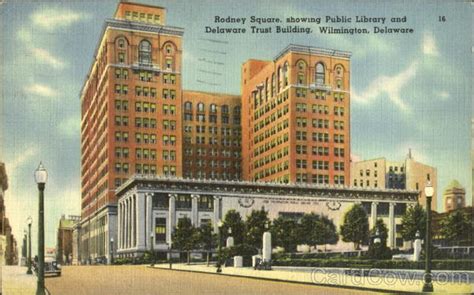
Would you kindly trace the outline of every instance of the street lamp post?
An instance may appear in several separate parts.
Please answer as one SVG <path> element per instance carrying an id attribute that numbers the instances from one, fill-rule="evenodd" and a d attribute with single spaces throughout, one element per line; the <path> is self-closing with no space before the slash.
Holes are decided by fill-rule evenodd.
<path id="1" fill-rule="evenodd" d="M 431 271 L 431 242 L 432 244 L 431 237 L 431 205 L 432 197 L 434 193 L 434 189 L 429 181 L 425 187 L 426 205 L 427 214 L 426 223 L 426 228 L 425 251 L 425 266 L 424 283 L 422 291 L 425 292 L 433 292 L 432 276 Z"/>
<path id="2" fill-rule="evenodd" d="M 28 228 L 28 239 L 27 252 L 28 250 L 27 259 L 27 265 L 28 269 L 27 270 L 27 274 L 32 274 L 31 263 L 31 231 L 32 219 L 30 215 L 27 220 Z"/>
<path id="3" fill-rule="evenodd" d="M 114 239 L 112 236 L 110 239 L 110 264 L 112 265 L 114 263 L 113 259 L 114 259 L 113 255 L 114 253 Z"/>
<path id="4" fill-rule="evenodd" d="M 168 252 L 169 265 L 169 269 L 172 269 L 172 241 L 169 241 L 168 244 L 168 251 L 169 253 Z"/>
<path id="5" fill-rule="evenodd" d="M 223 225 L 222 221 L 219 221 L 217 225 L 218 225 L 218 247 L 217 268 L 216 272 L 219 273 L 223 272 L 222 271 L 221 265 L 222 245 L 222 229 Z"/>
<path id="6" fill-rule="evenodd" d="M 40 163 L 38 167 L 34 174 L 36 183 L 38 187 L 39 193 L 39 207 L 38 230 L 38 255 L 37 286 L 36 295 L 45 295 L 44 269 L 44 255 L 45 251 L 44 230 L 44 193 L 45 185 L 48 177 L 48 173 L 40 161 Z"/>
<path id="7" fill-rule="evenodd" d="M 155 259 L 154 242 L 154 233 L 152 232 L 151 231 L 150 236 L 151 253 L 152 257 L 151 266 L 153 267 L 155 263 Z"/>

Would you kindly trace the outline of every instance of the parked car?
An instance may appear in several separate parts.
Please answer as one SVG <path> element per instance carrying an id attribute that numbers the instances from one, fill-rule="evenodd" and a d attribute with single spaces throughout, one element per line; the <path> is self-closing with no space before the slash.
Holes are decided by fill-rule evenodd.
<path id="1" fill-rule="evenodd" d="M 57 261 L 53 258 L 47 257 L 45 258 L 44 269 L 44 275 L 47 276 L 47 275 L 54 276 L 60 276 L 61 274 L 61 265 L 57 263 Z M 38 264 L 36 258 L 33 264 L 33 269 L 36 274 L 37 274 L 38 268 Z"/>

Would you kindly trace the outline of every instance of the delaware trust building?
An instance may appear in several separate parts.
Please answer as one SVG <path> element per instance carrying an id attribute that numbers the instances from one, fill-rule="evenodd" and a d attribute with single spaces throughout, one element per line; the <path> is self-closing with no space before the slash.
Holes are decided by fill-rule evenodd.
<path id="1" fill-rule="evenodd" d="M 403 242 L 398 231 L 404 210 L 418 202 L 419 191 L 350 187 L 350 52 L 290 44 L 269 61 L 251 59 L 243 63 L 241 77 L 241 96 L 182 89 L 182 46 L 184 29 L 166 25 L 166 9 L 161 7 L 122 1 L 118 5 L 113 18 L 105 21 L 92 65 L 81 92 L 81 221 L 75 226 L 73 259 L 75 263 L 87 263 L 101 257 L 109 260 L 112 250 L 116 257 L 137 257 L 152 248 L 166 253 L 174 229 L 179 219 L 188 217 L 196 227 L 210 222 L 215 229 L 228 210 L 237 210 L 244 218 L 253 210 L 266 209 L 271 220 L 280 216 L 296 217 L 309 212 L 326 215 L 339 227 L 345 212 L 355 203 L 363 204 L 372 226 L 377 218 L 382 218 L 389 229 L 388 245 L 393 248 L 402 246 Z M 349 249 L 353 245 L 340 241 L 334 248 Z M 149 238 L 152 233 L 154 246 Z"/>

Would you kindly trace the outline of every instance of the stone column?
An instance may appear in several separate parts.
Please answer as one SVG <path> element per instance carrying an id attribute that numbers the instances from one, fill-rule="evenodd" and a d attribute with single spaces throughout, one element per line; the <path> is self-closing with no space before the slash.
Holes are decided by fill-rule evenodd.
<path id="1" fill-rule="evenodd" d="M 218 233 L 218 224 L 220 220 L 220 203 L 221 197 L 219 196 L 214 196 L 213 210 L 214 218 L 214 224 L 213 222 L 214 229 L 214 233 Z"/>
<path id="2" fill-rule="evenodd" d="M 117 237 L 116 246 L 115 246 L 117 250 L 122 248 L 120 238 L 121 240 L 122 234 L 122 230 L 119 226 L 123 224 L 120 221 L 122 217 L 122 203 L 120 202 L 118 202 L 117 209 Z"/>
<path id="3" fill-rule="evenodd" d="M 146 211 L 145 207 L 146 195 L 143 193 L 138 193 L 136 196 L 136 217 L 137 215 L 136 221 L 137 227 L 136 225 L 137 241 L 137 249 L 140 250 L 146 250 L 146 244 L 147 236 L 149 236 L 150 235 L 146 233 Z"/>
<path id="4" fill-rule="evenodd" d="M 123 248 L 126 249 L 128 248 L 128 225 L 129 227 L 128 218 L 128 197 L 124 199 L 123 205 L 124 203 L 124 220 L 123 218 L 124 226 L 124 239 Z"/>
<path id="5" fill-rule="evenodd" d="M 396 233 L 395 220 L 395 216 L 394 212 L 395 204 L 394 202 L 390 202 L 389 205 L 389 215 L 388 234 L 388 246 L 392 249 L 396 247 Z"/>
<path id="6" fill-rule="evenodd" d="M 136 246 L 136 233 L 137 235 L 136 228 L 136 224 L 137 226 L 136 219 L 136 195 L 133 195 L 132 198 L 131 214 L 132 230 L 132 238 L 131 242 L 132 244 L 132 248 L 135 248 Z"/>
<path id="7" fill-rule="evenodd" d="M 192 205 L 191 220 L 192 224 L 194 227 L 198 227 L 198 200 L 200 196 L 198 195 L 191 195 L 192 201 Z"/>
<path id="8" fill-rule="evenodd" d="M 175 206 L 176 194 L 169 194 L 169 204 L 168 221 L 167 238 L 167 242 L 171 244 L 172 238 L 172 233 L 176 225 L 176 213 Z"/>
<path id="9" fill-rule="evenodd" d="M 145 242 L 145 247 L 151 248 L 149 247 L 152 245 L 148 245 L 149 243 L 149 236 L 154 230 L 152 227 L 153 216 L 152 209 L 152 205 L 153 195 L 152 193 L 148 193 L 147 195 L 146 193 L 146 224 L 145 237 L 146 235 Z"/>
<path id="10" fill-rule="evenodd" d="M 375 226 L 377 218 L 377 212 L 378 202 L 375 202 L 375 201 L 371 203 L 371 229 Z"/>

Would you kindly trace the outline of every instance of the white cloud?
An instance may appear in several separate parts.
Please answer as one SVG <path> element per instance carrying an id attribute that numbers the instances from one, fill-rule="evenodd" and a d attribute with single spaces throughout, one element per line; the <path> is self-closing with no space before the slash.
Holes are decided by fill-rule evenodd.
<path id="1" fill-rule="evenodd" d="M 80 120 L 79 118 L 74 116 L 75 117 L 70 117 L 62 121 L 58 126 L 60 133 L 68 137 L 79 136 L 80 132 Z"/>
<path id="2" fill-rule="evenodd" d="M 14 159 L 9 163 L 8 164 L 8 170 L 13 172 L 17 169 L 23 164 L 38 153 L 38 148 L 34 146 L 30 146 L 26 150 L 22 150 L 20 154 L 19 152 Z"/>
<path id="3" fill-rule="evenodd" d="M 423 49 L 423 53 L 426 55 L 433 56 L 437 56 L 440 54 L 439 53 L 434 36 L 429 32 L 425 32 L 423 36 L 423 44 L 422 42 Z"/>
<path id="4" fill-rule="evenodd" d="M 90 17 L 87 14 L 66 9 L 54 8 L 48 8 L 36 12 L 31 15 L 31 19 L 34 25 L 36 25 L 46 30 L 51 31 L 61 27 L 66 27 L 72 25 L 73 23 L 81 21 Z"/>
<path id="5" fill-rule="evenodd" d="M 37 60 L 41 61 L 47 64 L 56 69 L 61 69 L 65 67 L 65 63 L 52 55 L 46 50 L 41 48 L 31 48 L 31 50 L 36 58 L 37 58 Z"/>
<path id="6" fill-rule="evenodd" d="M 359 103 L 367 104 L 373 102 L 383 94 L 386 94 L 391 101 L 403 112 L 410 112 L 411 110 L 407 104 L 402 99 L 400 93 L 403 88 L 408 82 L 413 80 L 418 68 L 418 62 L 412 62 L 406 69 L 399 73 L 392 76 L 387 76 L 383 75 L 375 78 L 369 86 L 363 92 L 359 92 L 353 89 L 352 100 Z"/>
<path id="7" fill-rule="evenodd" d="M 38 96 L 53 98 L 57 96 L 57 92 L 53 89 L 50 87 L 46 85 L 35 83 L 28 86 L 25 86 L 24 91 L 27 93 L 34 95 L 40 95 Z"/>

